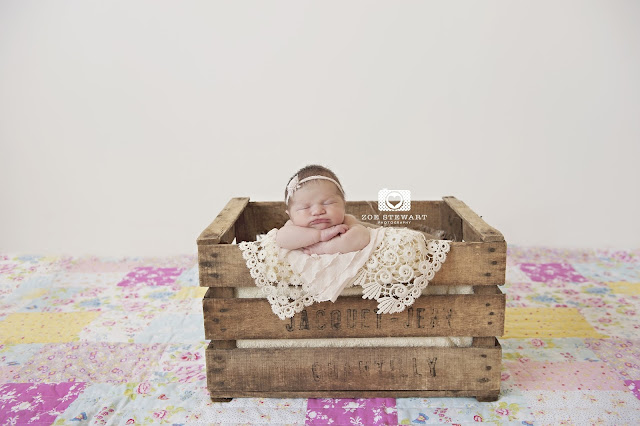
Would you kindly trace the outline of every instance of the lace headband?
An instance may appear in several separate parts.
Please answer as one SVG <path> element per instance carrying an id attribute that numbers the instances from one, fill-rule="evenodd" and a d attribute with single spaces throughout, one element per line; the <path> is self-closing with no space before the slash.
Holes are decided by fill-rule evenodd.
<path id="1" fill-rule="evenodd" d="M 299 181 L 297 173 L 291 180 L 287 186 L 287 194 L 285 202 L 288 204 L 289 199 L 293 196 L 294 192 L 301 187 L 301 184 L 308 181 L 317 179 L 321 179 L 328 180 L 334 183 L 340 190 L 344 197 L 344 192 L 340 184 L 335 180 L 329 177 L 318 175 L 310 176 Z"/>

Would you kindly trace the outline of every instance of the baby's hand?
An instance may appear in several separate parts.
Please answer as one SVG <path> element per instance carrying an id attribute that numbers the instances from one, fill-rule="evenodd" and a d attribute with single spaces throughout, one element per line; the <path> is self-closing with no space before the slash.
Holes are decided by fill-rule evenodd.
<path id="1" fill-rule="evenodd" d="M 339 224 L 323 230 L 321 230 L 320 235 L 322 242 L 328 241 L 340 234 L 346 233 L 349 228 L 346 224 Z"/>

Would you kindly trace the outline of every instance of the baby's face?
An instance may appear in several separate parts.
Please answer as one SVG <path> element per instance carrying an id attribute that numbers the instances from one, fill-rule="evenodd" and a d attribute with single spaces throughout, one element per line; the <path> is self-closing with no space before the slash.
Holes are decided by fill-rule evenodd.
<path id="1" fill-rule="evenodd" d="M 332 182 L 323 180 L 319 180 L 309 182 L 296 191 L 291 199 L 287 213 L 294 225 L 319 229 L 325 229 L 344 222 L 345 212 L 345 204 L 341 196 L 338 188 Z"/>

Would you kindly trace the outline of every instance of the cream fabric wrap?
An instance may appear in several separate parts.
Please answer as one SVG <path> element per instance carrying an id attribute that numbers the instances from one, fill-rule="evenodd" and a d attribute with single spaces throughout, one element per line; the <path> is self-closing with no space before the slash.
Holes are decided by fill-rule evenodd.
<path id="1" fill-rule="evenodd" d="M 321 255 L 306 255 L 300 250 L 288 250 L 280 248 L 279 257 L 283 259 L 289 263 L 293 272 L 298 274 L 306 285 L 308 293 L 317 301 L 335 301 L 342 291 L 353 279 L 360 268 L 364 266 L 375 248 L 381 243 L 385 228 L 369 229 L 371 234 L 369 244 L 361 250 L 353 252 Z"/>
<path id="2" fill-rule="evenodd" d="M 412 304 L 440 268 L 450 248 L 446 240 L 426 240 L 423 233 L 406 228 L 382 227 L 371 229 L 370 243 L 363 249 L 355 252 L 318 255 L 306 255 L 300 250 L 288 250 L 280 248 L 275 241 L 278 228 L 271 229 L 259 242 L 241 242 L 239 246 L 253 279 L 268 299 L 274 312 L 282 319 L 289 318 L 315 302 L 335 300 L 345 287 L 358 286 L 363 288 L 363 298 L 378 300 L 378 313 L 398 313 Z"/>

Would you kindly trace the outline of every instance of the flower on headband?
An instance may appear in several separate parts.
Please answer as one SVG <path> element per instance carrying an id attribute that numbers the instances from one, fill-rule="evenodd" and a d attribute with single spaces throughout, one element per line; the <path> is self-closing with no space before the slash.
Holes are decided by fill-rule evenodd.
<path id="1" fill-rule="evenodd" d="M 297 189 L 299 180 L 298 175 L 295 175 L 291 180 L 287 186 L 287 201 L 291 198 L 296 189 Z"/>

